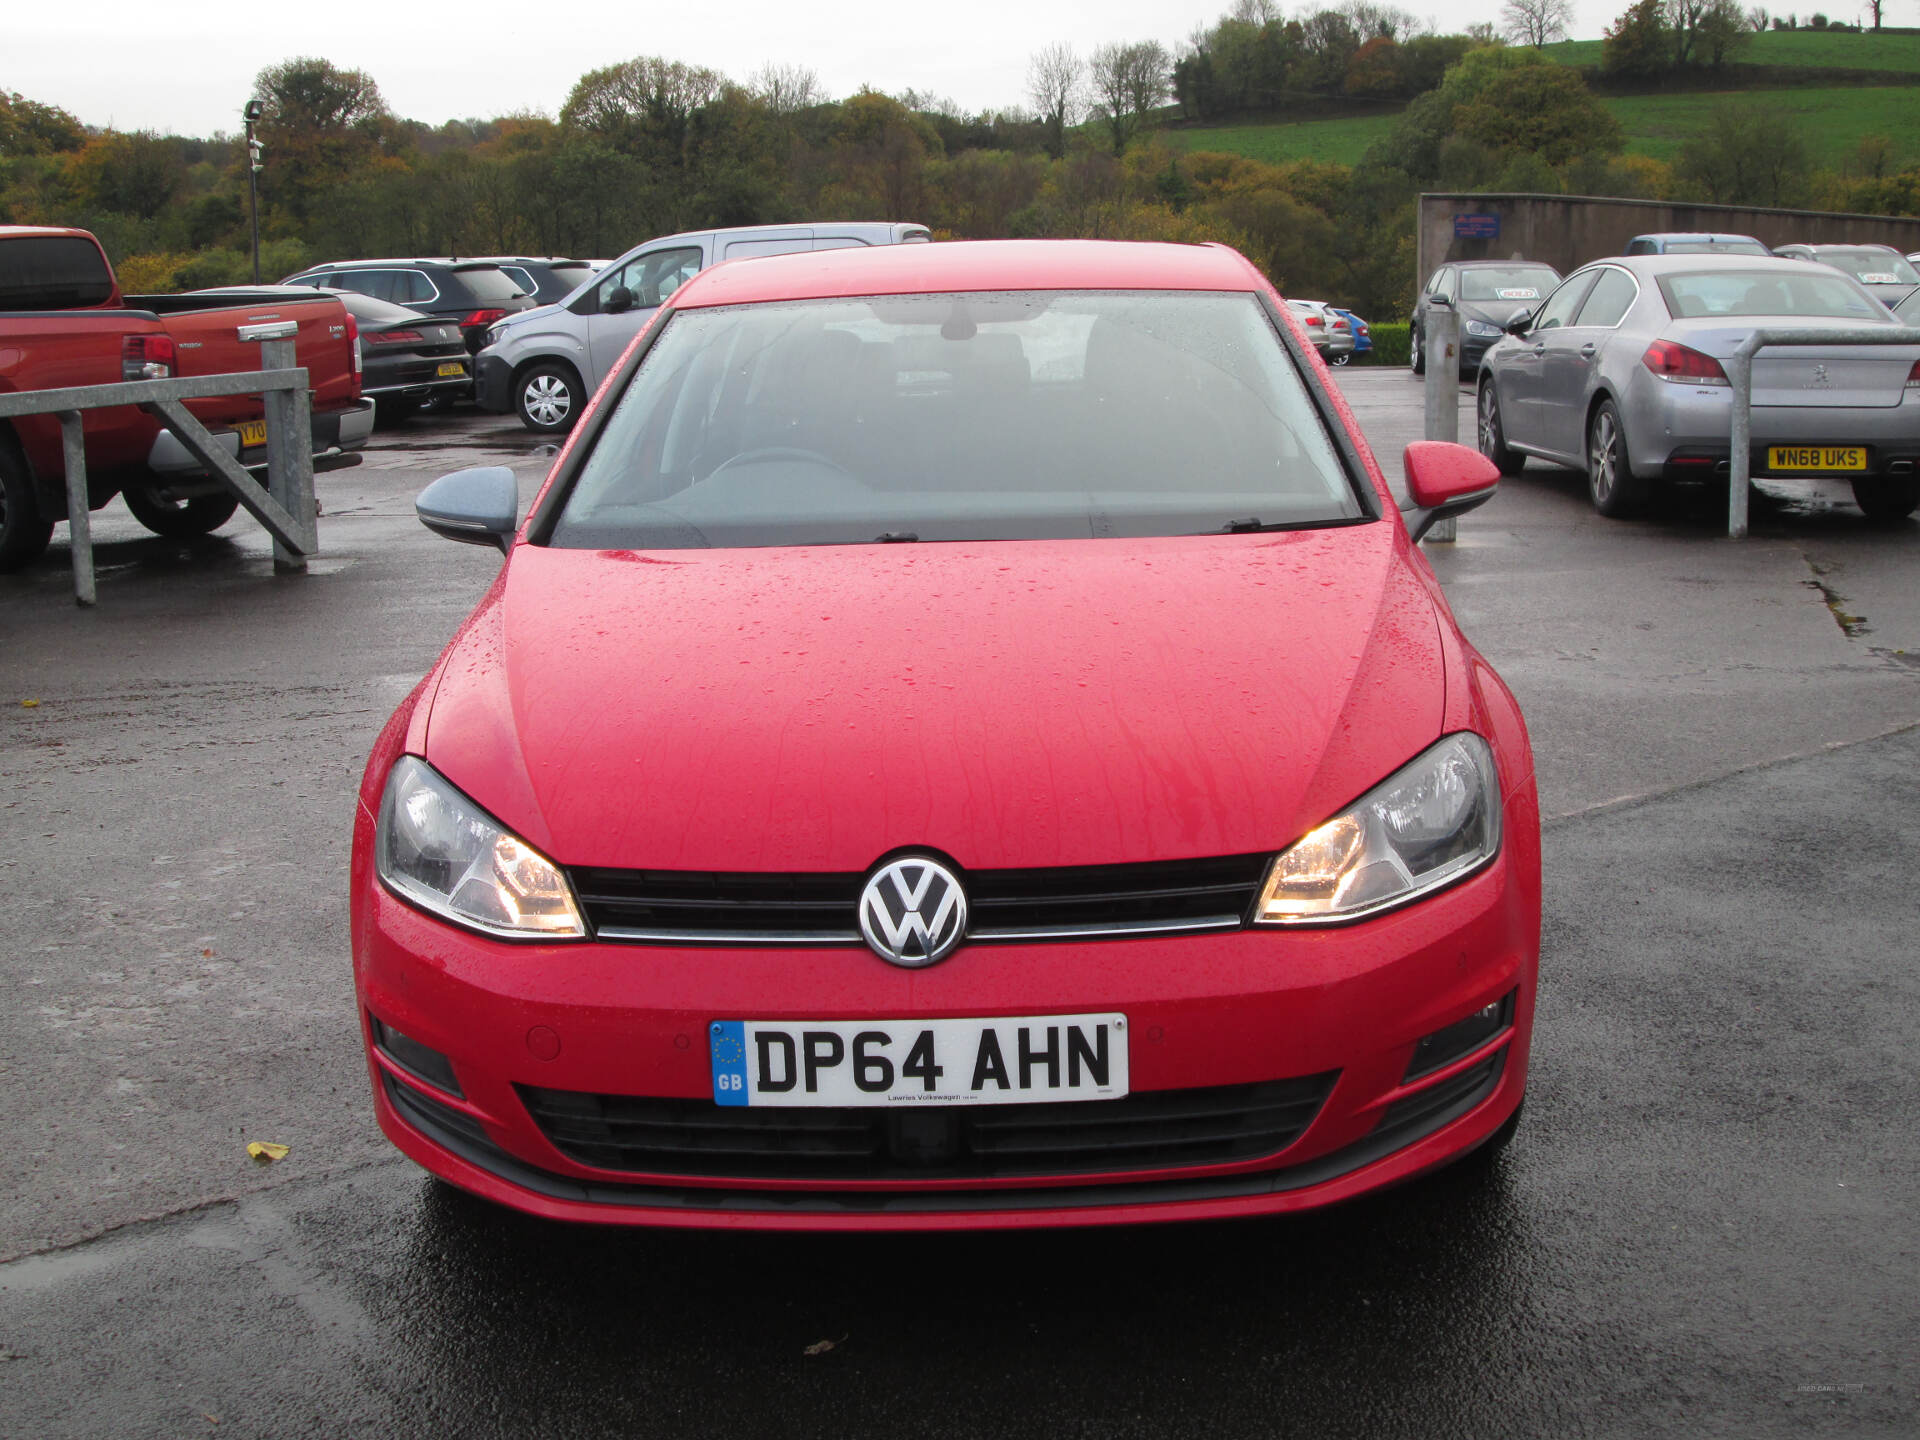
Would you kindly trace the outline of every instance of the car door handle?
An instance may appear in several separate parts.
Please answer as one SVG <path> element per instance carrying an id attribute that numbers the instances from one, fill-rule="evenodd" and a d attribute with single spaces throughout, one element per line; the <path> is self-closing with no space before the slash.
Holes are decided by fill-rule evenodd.
<path id="1" fill-rule="evenodd" d="M 1582 357 L 1590 359 L 1595 355 L 1597 346 L 1590 342 L 1582 345 L 1579 352 Z"/>
<path id="2" fill-rule="evenodd" d="M 1532 345 L 1532 353 L 1536 356 L 1540 356 L 1544 355 L 1546 347 L 1543 341 Z"/>

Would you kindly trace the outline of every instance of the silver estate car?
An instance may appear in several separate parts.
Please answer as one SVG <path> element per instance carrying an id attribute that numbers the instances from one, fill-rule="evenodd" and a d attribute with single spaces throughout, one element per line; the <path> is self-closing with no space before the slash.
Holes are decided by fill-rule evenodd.
<path id="1" fill-rule="evenodd" d="M 1515 313 L 1503 338 L 1486 353 L 1478 378 L 1478 448 L 1506 474 L 1516 474 L 1530 456 L 1586 471 L 1594 508 L 1609 517 L 1628 515 L 1662 482 L 1709 481 L 1728 474 L 1732 391 L 1722 363 L 1757 327 L 1881 328 L 1901 323 L 1856 280 L 1829 268 L 1786 259 L 1675 255 L 1608 259 L 1575 271 L 1537 307 Z M 1920 505 L 1920 346 L 1914 345 L 1791 347 L 1762 351 L 1753 362 L 1752 475 L 1847 479 L 1862 510 L 1875 519 L 1901 519 Z"/>
<path id="2" fill-rule="evenodd" d="M 1343 363 L 1354 352 L 1356 341 L 1351 323 L 1324 301 L 1288 299 L 1287 304 L 1307 329 L 1308 336 L 1323 360 L 1332 363 Z"/>

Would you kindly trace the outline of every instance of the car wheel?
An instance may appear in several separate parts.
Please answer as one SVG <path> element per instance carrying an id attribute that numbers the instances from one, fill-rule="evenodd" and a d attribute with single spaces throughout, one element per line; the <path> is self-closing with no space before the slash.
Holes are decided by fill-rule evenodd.
<path id="1" fill-rule="evenodd" d="M 1347 352 L 1339 355 L 1332 358 L 1330 363 L 1335 366 L 1344 366 L 1348 364 L 1351 358 L 1351 352 Z"/>
<path id="2" fill-rule="evenodd" d="M 1410 332 L 1410 360 L 1412 373 L 1417 376 L 1424 375 L 1425 361 L 1419 322 L 1417 318 Z"/>
<path id="3" fill-rule="evenodd" d="M 550 434 L 570 430 L 583 406 L 583 386 L 571 367 L 546 361 L 532 366 L 517 377 L 514 390 L 516 410 L 523 425 L 535 433 Z"/>
<path id="4" fill-rule="evenodd" d="M 1644 501 L 1644 485 L 1633 473 L 1624 431 L 1617 408 L 1611 399 L 1603 399 L 1589 420 L 1586 465 L 1590 495 L 1595 511 L 1608 518 L 1620 518 L 1634 513 Z"/>
<path id="5" fill-rule="evenodd" d="M 1494 464 L 1503 476 L 1515 476 L 1525 468 L 1526 456 L 1510 449 L 1504 444 L 1504 433 L 1495 384 L 1489 376 L 1480 386 L 1477 408 L 1477 434 L 1480 453 Z"/>
<path id="6" fill-rule="evenodd" d="M 1851 482 L 1856 503 L 1869 520 L 1884 524 L 1896 523 L 1909 517 L 1920 505 L 1920 478 L 1862 477 Z"/>
<path id="7" fill-rule="evenodd" d="M 142 525 L 157 535 L 177 539 L 193 538 L 211 533 L 232 518 L 239 505 L 237 497 L 227 493 L 198 496 L 181 501 L 163 499 L 140 486 L 123 490 L 123 496 L 128 508 Z"/>
<path id="8" fill-rule="evenodd" d="M 0 573 L 17 570 L 33 562 L 47 549 L 54 523 L 41 517 L 25 460 L 4 438 L 0 438 Z"/>

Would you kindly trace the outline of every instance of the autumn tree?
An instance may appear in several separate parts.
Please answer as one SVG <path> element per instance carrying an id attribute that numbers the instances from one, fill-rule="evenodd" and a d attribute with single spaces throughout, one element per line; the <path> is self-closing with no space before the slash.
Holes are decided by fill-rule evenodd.
<path id="1" fill-rule="evenodd" d="M 1092 88 L 1098 113 L 1110 132 L 1115 155 L 1123 153 L 1153 112 L 1168 95 L 1170 63 L 1167 53 L 1157 41 L 1129 43 L 1104 45 L 1093 53 L 1090 66 Z"/>
<path id="2" fill-rule="evenodd" d="M 1636 0 L 1603 34 L 1602 69 L 1605 74 L 1624 78 L 1646 78 L 1662 73 L 1669 65 L 1669 32 L 1663 0 Z"/>
<path id="3" fill-rule="evenodd" d="M 1783 125 L 1763 105 L 1727 103 L 1713 109 L 1706 130 L 1682 146 L 1675 162 L 1675 176 L 1695 193 L 1714 203 L 1761 206 L 1797 206 L 1806 200 L 1812 166 L 1808 149 L 1793 126 Z"/>
<path id="4" fill-rule="evenodd" d="M 1086 66 L 1070 45 L 1060 42 L 1044 48 L 1031 56 L 1028 74 L 1028 95 L 1046 131 L 1048 152 L 1056 158 L 1064 156 L 1066 147 L 1065 134 L 1070 126 L 1077 124 L 1085 108 L 1086 88 Z"/>
<path id="5" fill-rule="evenodd" d="M 1500 20 L 1500 33 L 1513 44 L 1531 46 L 1538 49 L 1550 43 L 1566 38 L 1574 19 L 1572 0 L 1504 0 Z"/>
<path id="6" fill-rule="evenodd" d="M 255 93 L 264 103 L 264 114 L 256 130 L 266 149 L 266 167 L 261 179 L 263 195 L 285 207 L 298 221 L 305 222 L 319 207 L 323 193 L 364 168 L 377 156 L 392 120 L 376 83 L 362 71 L 340 69 L 324 59 L 300 56 L 262 70 L 255 80 Z"/>

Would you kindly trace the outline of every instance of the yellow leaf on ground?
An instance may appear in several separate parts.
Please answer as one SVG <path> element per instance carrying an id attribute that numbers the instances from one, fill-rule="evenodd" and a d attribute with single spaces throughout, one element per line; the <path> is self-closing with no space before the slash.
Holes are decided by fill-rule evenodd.
<path id="1" fill-rule="evenodd" d="M 23 699 L 20 703 L 22 708 L 35 708 L 39 706 L 41 702 L 37 699 Z"/>
<path id="2" fill-rule="evenodd" d="M 248 1144 L 247 1153 L 258 1162 L 270 1163 L 285 1158 L 291 1151 L 287 1145 L 270 1142 L 255 1141 Z"/>

